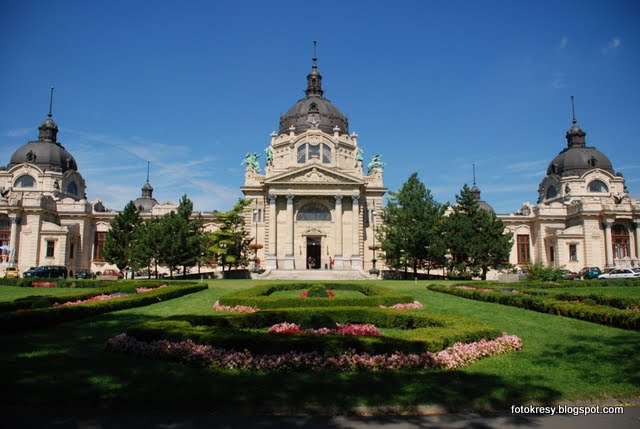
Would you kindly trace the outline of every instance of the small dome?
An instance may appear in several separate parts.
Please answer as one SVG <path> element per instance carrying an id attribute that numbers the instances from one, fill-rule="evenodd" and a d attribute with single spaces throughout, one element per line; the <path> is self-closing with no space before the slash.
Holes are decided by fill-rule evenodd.
<path id="1" fill-rule="evenodd" d="M 495 212 L 491 205 L 490 205 L 486 202 L 483 200 L 481 200 L 481 196 L 480 198 L 481 193 L 480 189 L 474 184 L 471 189 L 471 192 L 474 196 L 478 204 L 479 209 L 485 211 L 491 212 Z"/>
<path id="2" fill-rule="evenodd" d="M 294 106 L 289 109 L 287 113 L 281 116 L 279 130 L 280 134 L 288 134 L 290 131 L 290 127 L 295 126 L 294 132 L 298 134 L 314 128 L 318 128 L 324 132 L 330 134 L 334 134 L 334 128 L 338 126 L 340 134 L 348 134 L 348 120 L 331 101 L 323 97 L 324 92 L 321 85 L 322 81 L 322 77 L 318 70 L 316 62 L 317 58 L 313 57 L 313 62 L 312 69 L 307 78 L 308 85 L 305 91 L 306 97 L 298 101 Z"/>
<path id="3" fill-rule="evenodd" d="M 148 181 L 142 186 L 142 192 L 141 197 L 137 198 L 134 202 L 135 207 L 141 212 L 150 212 L 154 206 L 158 204 L 157 200 L 154 199 L 152 195 L 154 189 Z"/>
<path id="4" fill-rule="evenodd" d="M 561 177 L 568 176 L 579 176 L 592 169 L 599 168 L 615 174 L 611 162 L 607 156 L 593 147 L 586 147 L 574 146 L 565 149 L 550 162 L 547 171 L 547 175 L 556 175 Z"/>
<path id="5" fill-rule="evenodd" d="M 61 171 L 64 172 L 71 170 L 77 171 L 77 164 L 74 158 L 57 140 L 58 126 L 49 116 L 39 128 L 38 141 L 31 141 L 24 145 L 14 152 L 7 167 L 8 168 L 24 163 L 28 163 L 33 164 L 45 170 Z"/>

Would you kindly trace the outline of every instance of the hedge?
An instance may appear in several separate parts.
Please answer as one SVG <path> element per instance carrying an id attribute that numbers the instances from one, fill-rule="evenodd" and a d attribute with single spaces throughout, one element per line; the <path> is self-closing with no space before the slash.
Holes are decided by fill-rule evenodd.
<path id="1" fill-rule="evenodd" d="M 559 299 L 557 294 L 529 294 L 525 293 L 509 294 L 498 292 L 485 292 L 478 290 L 459 289 L 454 286 L 428 285 L 428 289 L 436 292 L 440 292 L 480 301 L 490 302 L 517 307 L 540 312 L 554 314 L 625 329 L 640 330 L 640 313 L 633 310 L 615 308 L 609 304 L 600 306 L 594 305 L 595 303 L 583 302 L 590 296 L 564 294 L 580 302 L 570 302 L 561 299 L 561 294 Z M 610 303 L 616 302 L 611 298 Z M 608 300 L 603 298 L 603 302 Z"/>
<path id="2" fill-rule="evenodd" d="M 159 321 L 145 322 L 127 329 L 127 334 L 143 341 L 161 340 L 182 341 L 189 339 L 200 344 L 209 344 L 221 348 L 237 350 L 248 350 L 259 353 L 285 353 L 290 351 L 307 352 L 315 351 L 335 355 L 350 350 L 379 354 L 399 351 L 416 353 L 441 350 L 457 342 L 474 342 L 483 338 L 492 339 L 502 334 L 499 330 L 465 317 L 419 313 L 400 313 L 396 310 L 378 309 L 367 307 L 336 307 L 322 310 L 305 308 L 261 311 L 257 313 L 213 316 L 177 316 Z M 265 328 L 284 321 L 297 324 L 303 328 L 335 327 L 335 323 L 372 323 L 378 328 L 400 329 L 378 336 L 322 335 L 304 334 L 266 334 Z"/>
<path id="3" fill-rule="evenodd" d="M 413 296 L 398 293 L 388 288 L 375 285 L 343 283 L 284 283 L 282 284 L 271 284 L 259 285 L 249 289 L 232 293 L 220 298 L 220 304 L 229 306 L 242 305 L 264 309 L 310 307 L 342 307 L 347 306 L 370 307 L 388 306 L 400 303 L 410 303 L 414 301 Z M 274 292 L 288 290 L 303 290 L 318 287 L 328 290 L 348 290 L 361 292 L 365 297 L 349 297 L 321 298 L 279 297 L 269 296 Z"/>
<path id="4" fill-rule="evenodd" d="M 135 291 L 136 284 L 132 282 L 125 285 L 114 285 L 114 287 L 77 295 L 39 297 L 29 297 L 17 300 L 12 303 L 20 302 L 16 306 L 27 306 L 31 302 L 31 307 L 19 308 L 15 311 L 0 313 L 0 330 L 1 334 L 41 327 L 46 327 L 52 324 L 71 321 L 94 316 L 109 312 L 144 306 L 207 289 L 207 285 L 192 283 L 179 286 L 174 285 L 148 292 L 104 301 L 96 301 L 78 305 L 38 308 L 38 305 L 43 304 L 42 298 L 45 298 L 47 303 L 60 303 L 89 298 L 104 293 Z M 144 287 L 152 287 L 150 283 L 144 283 Z"/>

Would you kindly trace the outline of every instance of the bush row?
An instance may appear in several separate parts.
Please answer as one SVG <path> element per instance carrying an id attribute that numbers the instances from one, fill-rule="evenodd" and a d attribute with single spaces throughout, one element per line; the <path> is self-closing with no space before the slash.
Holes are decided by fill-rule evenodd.
<path id="1" fill-rule="evenodd" d="M 98 280 L 92 279 L 73 279 L 51 278 L 16 278 L 8 279 L 4 278 L 0 280 L 0 286 L 33 287 L 79 288 L 99 288 L 116 284 L 128 284 L 133 283 L 140 286 L 158 284 L 172 285 L 177 284 L 185 284 L 184 280 L 142 279 L 113 281 Z"/>
<path id="2" fill-rule="evenodd" d="M 486 338 L 495 338 L 500 335 L 500 331 L 467 318 L 429 314 L 398 314 L 399 311 L 365 308 L 346 307 L 326 309 L 320 313 L 316 310 L 307 309 L 269 310 L 251 314 L 216 316 L 178 316 L 160 321 L 148 322 L 129 328 L 127 334 L 144 341 L 160 340 L 181 341 L 189 339 L 200 344 L 209 344 L 221 348 L 251 351 L 261 353 L 309 352 L 314 351 L 335 355 L 351 349 L 361 352 L 376 353 L 391 353 L 399 351 L 416 353 L 441 350 L 457 342 L 471 342 Z M 373 323 L 377 328 L 406 329 L 402 331 L 390 331 L 379 337 L 296 334 L 270 334 L 255 331 L 284 321 L 297 324 L 304 328 L 335 327 L 335 323 Z"/>
<path id="3" fill-rule="evenodd" d="M 180 286 L 170 286 L 153 291 L 104 301 L 96 301 L 78 305 L 27 309 L 21 309 L 17 311 L 0 313 L 0 333 L 7 333 L 48 326 L 52 324 L 71 321 L 94 316 L 109 312 L 148 305 L 162 301 L 171 299 L 206 289 L 207 285 L 195 284 L 184 284 Z M 98 294 L 94 293 L 83 296 L 76 296 L 52 297 L 64 302 L 80 299 L 85 299 Z M 150 287 L 148 283 L 144 285 Z"/>
<path id="4" fill-rule="evenodd" d="M 399 303 L 410 303 L 414 300 L 413 296 L 398 293 L 390 289 L 376 285 L 362 284 L 338 283 L 284 283 L 280 284 L 271 284 L 259 285 L 249 289 L 228 294 L 220 299 L 220 304 L 229 306 L 242 305 L 256 307 L 263 309 L 309 307 L 341 307 L 345 306 L 376 307 L 383 305 L 388 306 Z M 275 297 L 270 295 L 276 291 L 295 290 L 307 290 L 313 287 L 328 290 L 348 290 L 361 292 L 365 297 L 355 297 L 315 298 L 311 297 L 304 299 L 297 297 Z"/>
<path id="5" fill-rule="evenodd" d="M 461 289 L 452 286 L 430 285 L 426 287 L 432 291 L 445 293 L 476 300 L 497 303 L 547 313 L 564 316 L 625 329 L 636 330 L 640 329 L 640 313 L 630 310 L 624 310 L 607 306 L 596 306 L 581 302 L 569 302 L 557 299 L 552 295 L 508 294 L 497 292 L 486 292 L 473 290 Z M 581 300 L 585 296 L 580 296 Z"/>

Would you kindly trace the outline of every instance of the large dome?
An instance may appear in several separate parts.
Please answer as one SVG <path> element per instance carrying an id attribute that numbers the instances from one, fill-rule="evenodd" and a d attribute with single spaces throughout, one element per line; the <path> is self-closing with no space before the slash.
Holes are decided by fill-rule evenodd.
<path id="1" fill-rule="evenodd" d="M 319 72 L 316 64 L 317 58 L 314 57 L 312 69 L 307 77 L 308 85 L 305 91 L 306 97 L 298 101 L 294 106 L 289 109 L 287 113 L 281 116 L 279 130 L 280 134 L 284 134 L 289 133 L 292 126 L 295 127 L 294 131 L 297 135 L 313 128 L 318 128 L 326 133 L 333 134 L 335 126 L 339 128 L 339 134 L 349 133 L 347 117 L 340 112 L 338 108 L 327 99 L 323 97 L 323 91 L 321 85 L 322 77 Z"/>
<path id="2" fill-rule="evenodd" d="M 44 170 L 60 171 L 65 172 L 69 170 L 77 170 L 77 163 L 73 157 L 57 140 L 57 134 L 58 128 L 54 121 L 49 117 L 43 123 L 39 128 L 39 137 L 37 141 L 31 141 L 21 147 L 14 152 L 7 167 L 9 168 L 24 163 L 28 163 L 36 165 Z"/>
<path id="3" fill-rule="evenodd" d="M 574 118 L 572 127 L 567 131 L 566 136 L 568 147 L 566 148 L 552 160 L 547 169 L 547 175 L 568 176 L 579 176 L 588 171 L 597 168 L 605 170 L 615 175 L 611 162 L 607 156 L 593 147 L 586 146 L 585 141 L 586 132 L 584 132 L 576 122 Z"/>

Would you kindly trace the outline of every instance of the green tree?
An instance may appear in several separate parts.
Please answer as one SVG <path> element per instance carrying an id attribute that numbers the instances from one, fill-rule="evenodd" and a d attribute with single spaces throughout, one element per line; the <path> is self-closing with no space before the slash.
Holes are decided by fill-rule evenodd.
<path id="1" fill-rule="evenodd" d="M 386 258 L 387 265 L 397 269 L 411 267 L 414 274 L 420 269 L 426 268 L 429 270 L 443 259 L 446 251 L 442 237 L 442 229 L 445 206 L 435 201 L 430 192 L 419 179 L 417 173 L 413 173 L 397 192 L 392 192 L 389 202 L 382 212 L 384 223 L 379 232 L 381 246 Z"/>
<path id="2" fill-rule="evenodd" d="M 110 229 L 107 234 L 104 251 L 104 256 L 106 261 L 116 265 L 120 271 L 125 269 L 130 266 L 131 256 L 131 250 L 134 240 L 135 232 L 141 223 L 140 213 L 131 200 L 125 207 L 123 211 L 117 214 L 111 222 Z"/>
<path id="3" fill-rule="evenodd" d="M 204 244 L 206 242 L 203 230 L 203 221 L 200 215 L 193 217 L 193 202 L 184 194 L 180 200 L 178 208 L 178 214 L 183 222 L 183 227 L 179 238 L 180 242 L 180 247 L 182 254 L 181 266 L 183 267 L 183 276 L 186 276 L 189 267 L 197 265 L 201 257 Z"/>
<path id="4" fill-rule="evenodd" d="M 217 256 L 219 266 L 226 267 L 229 271 L 232 267 L 247 266 L 248 260 L 247 252 L 249 243 L 252 241 L 244 227 L 244 212 L 246 208 L 250 204 L 249 200 L 240 199 L 234 206 L 231 211 L 219 214 L 219 218 L 221 222 L 219 229 L 210 234 L 210 251 Z"/>
<path id="5" fill-rule="evenodd" d="M 456 203 L 451 214 L 446 221 L 446 231 L 445 235 L 450 257 L 450 271 L 453 275 L 465 277 L 479 276 L 484 280 L 489 269 L 501 269 L 509 266 L 508 260 L 512 245 L 512 233 L 505 233 L 504 223 L 491 211 L 481 209 L 477 198 L 472 189 L 465 184 L 456 198 Z"/>
<path id="6" fill-rule="evenodd" d="M 161 258 L 161 248 L 163 243 L 162 222 L 162 218 L 151 218 L 141 224 L 135 231 L 133 244 L 131 248 L 131 262 L 132 268 L 137 269 L 146 268 L 148 271 L 148 277 L 151 278 L 151 267 L 154 266 L 155 276 L 158 277 L 158 265 Z"/>

